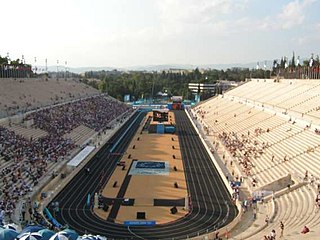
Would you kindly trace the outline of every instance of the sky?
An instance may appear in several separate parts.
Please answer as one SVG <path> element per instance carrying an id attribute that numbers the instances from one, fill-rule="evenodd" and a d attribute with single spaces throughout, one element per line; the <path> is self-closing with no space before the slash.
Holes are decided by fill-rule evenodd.
<path id="1" fill-rule="evenodd" d="M 8 52 L 11 59 L 21 58 L 23 54 L 27 63 L 44 65 L 47 58 L 48 65 L 56 65 L 58 59 L 60 65 L 64 65 L 67 60 L 68 67 L 124 67 L 169 64 L 190 64 L 194 65 L 244 63 L 276 59 L 287 56 L 291 59 L 293 50 L 300 57 L 310 57 L 311 53 L 320 54 L 320 0 L 184 0 L 41 0 L 1 0 L 0 15 L 2 19 L 0 41 L 0 56 L 6 56 Z"/>

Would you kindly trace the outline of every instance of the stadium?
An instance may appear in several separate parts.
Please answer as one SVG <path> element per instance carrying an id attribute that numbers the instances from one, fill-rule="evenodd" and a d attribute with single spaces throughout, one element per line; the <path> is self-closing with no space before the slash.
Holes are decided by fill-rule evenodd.
<path id="1" fill-rule="evenodd" d="M 0 240 L 279 240 L 320 240 L 320 61 L 319 45 L 320 37 L 320 0 L 253 1 L 249 0 L 58 0 L 1 1 L 0 74 Z"/>
<path id="2" fill-rule="evenodd" d="M 285 234 L 284 239 L 318 239 L 320 222 L 319 212 L 320 172 L 317 162 L 320 156 L 320 84 L 318 79 L 248 79 L 240 85 L 199 103 L 192 107 L 184 105 L 180 97 L 173 98 L 173 102 L 158 108 L 151 106 L 132 107 L 75 79 L 69 78 L 21 78 L 1 78 L 0 140 L 1 160 L 1 239 L 30 239 L 25 236 L 34 235 L 35 239 L 61 239 L 57 236 L 64 235 L 71 239 L 262 239 L 276 230 L 279 236 Z M 301 230 L 308 229 L 308 234 L 301 236 Z M 286 226 L 279 229 L 279 224 Z"/>

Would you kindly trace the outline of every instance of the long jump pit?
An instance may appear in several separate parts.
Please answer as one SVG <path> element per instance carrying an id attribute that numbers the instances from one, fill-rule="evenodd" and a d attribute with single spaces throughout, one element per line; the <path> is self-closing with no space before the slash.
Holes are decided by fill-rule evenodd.
<path id="1" fill-rule="evenodd" d="M 183 217 L 188 213 L 188 193 L 186 183 L 184 168 L 181 156 L 179 141 L 177 135 L 164 133 L 166 134 L 148 133 L 145 126 L 148 122 L 149 117 L 152 117 L 152 113 L 148 113 L 144 122 L 140 127 L 127 149 L 126 153 L 122 157 L 117 167 L 103 189 L 101 194 L 107 206 L 107 210 L 102 208 L 94 208 L 94 212 L 101 218 L 122 224 L 143 223 L 162 224 L 171 222 Z M 169 111 L 170 124 L 174 124 L 174 113 Z"/>

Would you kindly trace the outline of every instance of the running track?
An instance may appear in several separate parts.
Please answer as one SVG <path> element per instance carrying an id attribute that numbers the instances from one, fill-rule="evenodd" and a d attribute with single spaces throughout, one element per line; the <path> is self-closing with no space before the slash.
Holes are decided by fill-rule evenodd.
<path id="1" fill-rule="evenodd" d="M 86 166 L 90 168 L 91 173 L 88 176 L 82 169 L 59 194 L 55 197 L 54 202 L 59 201 L 60 211 L 56 214 L 56 218 L 61 224 L 66 224 L 71 228 L 82 234 L 86 232 L 105 236 L 109 238 L 120 239 L 184 239 L 206 233 L 217 229 L 229 223 L 234 219 L 238 212 L 234 204 L 232 204 L 229 194 L 220 176 L 200 140 L 189 119 L 184 111 L 175 111 L 177 134 L 179 138 L 182 157 L 183 159 L 189 195 L 191 195 L 192 209 L 189 215 L 170 223 L 158 225 L 151 227 L 136 226 L 128 228 L 123 225 L 111 222 L 97 217 L 86 205 L 88 193 L 92 194 L 102 188 L 101 181 L 106 182 L 112 174 L 116 167 L 116 163 L 122 157 L 110 154 L 111 145 L 106 144 L 90 161 Z M 116 147 L 114 152 L 124 152 L 139 126 L 145 115 L 145 112 L 138 112 L 109 140 L 114 143 L 127 130 L 126 136 L 122 139 Z M 127 128 L 133 121 L 134 123 L 131 127 Z M 53 213 L 49 203 L 48 208 Z"/>

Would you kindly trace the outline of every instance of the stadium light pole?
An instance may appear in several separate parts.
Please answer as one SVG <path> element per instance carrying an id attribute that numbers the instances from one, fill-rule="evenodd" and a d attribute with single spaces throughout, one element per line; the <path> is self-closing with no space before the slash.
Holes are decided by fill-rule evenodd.
<path id="1" fill-rule="evenodd" d="M 155 82 L 153 77 L 152 91 L 151 96 L 151 104 L 153 104 L 153 98 L 154 92 L 154 88 Z"/>
<path id="2" fill-rule="evenodd" d="M 65 78 L 67 78 L 67 61 L 65 61 Z"/>
<path id="3" fill-rule="evenodd" d="M 23 70 L 22 77 L 26 76 L 25 75 L 24 62 L 24 55 L 22 55 L 22 57 L 21 61 L 23 65 Z"/>
<path id="4" fill-rule="evenodd" d="M 6 70 L 8 70 L 5 72 L 8 74 L 6 74 L 8 78 L 10 74 L 10 68 L 9 64 L 10 66 L 10 61 L 9 52 L 7 52 L 7 61 L 8 65 Z"/>
<path id="5" fill-rule="evenodd" d="M 15 68 L 15 77 L 18 78 L 19 78 L 19 77 L 20 73 L 19 75 L 20 69 L 20 65 L 19 67 L 20 61 L 17 61 L 17 66 Z"/>
<path id="6" fill-rule="evenodd" d="M 34 65 L 35 76 L 37 73 L 36 61 L 36 57 L 34 57 L 35 67 Z"/>
<path id="7" fill-rule="evenodd" d="M 4 78 L 4 71 L 5 63 L 1 64 L 0 68 L 1 70 L 1 77 Z"/>
<path id="8" fill-rule="evenodd" d="M 57 77 L 58 78 L 59 65 L 58 67 L 59 63 L 59 60 L 57 60 L 57 75 L 56 73 Z"/>
<path id="9" fill-rule="evenodd" d="M 12 67 L 11 65 L 12 73 L 12 77 L 15 78 L 16 77 L 15 66 L 14 64 Z"/>

